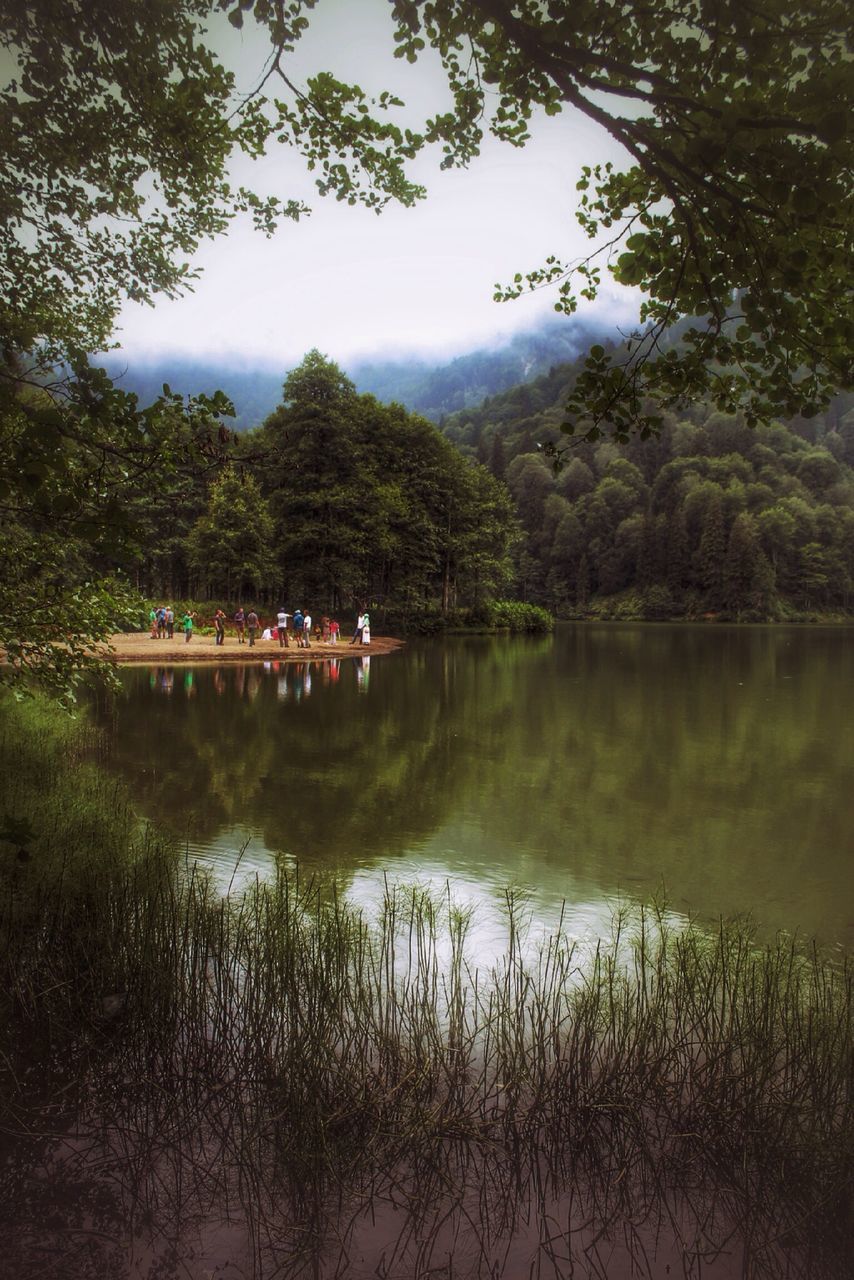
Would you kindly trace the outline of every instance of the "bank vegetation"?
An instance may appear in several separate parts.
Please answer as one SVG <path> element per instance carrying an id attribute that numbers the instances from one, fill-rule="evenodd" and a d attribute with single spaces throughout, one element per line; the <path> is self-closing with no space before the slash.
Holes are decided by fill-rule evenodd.
<path id="1" fill-rule="evenodd" d="M 0 846 L 1 1120 L 0 1209 L 8 1263 L 23 1280 L 38 1274 L 46 1253 L 63 1259 L 63 1276 L 124 1275 L 132 1264 L 158 1274 L 200 1274 L 226 1258 L 256 1277 L 383 1275 L 568 1276 L 582 1263 L 590 1273 L 654 1275 L 665 1258 L 690 1276 L 713 1264 L 755 1277 L 842 1277 L 852 1225 L 852 970 L 849 958 L 782 936 L 760 943 L 745 922 L 689 923 L 655 904 L 616 914 L 612 938 L 588 949 L 561 929 L 539 940 L 526 933 L 521 903 L 507 889 L 507 951 L 490 971 L 479 970 L 467 944 L 468 917 L 450 898 L 390 885 L 370 920 L 333 883 L 304 879 L 293 864 L 240 898 L 224 898 L 176 849 L 137 822 L 120 788 L 98 769 L 98 739 L 39 705 L 5 702 L 0 707 L 3 830 Z"/>

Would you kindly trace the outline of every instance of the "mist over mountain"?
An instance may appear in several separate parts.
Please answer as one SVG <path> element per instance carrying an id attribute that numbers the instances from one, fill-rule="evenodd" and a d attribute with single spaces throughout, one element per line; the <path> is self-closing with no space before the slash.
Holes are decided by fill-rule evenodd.
<path id="1" fill-rule="evenodd" d="M 495 347 L 473 350 L 446 361 L 416 357 L 339 362 L 361 393 L 370 393 L 386 404 L 394 401 L 436 422 L 445 416 L 480 404 L 485 398 L 536 378 L 556 365 L 572 361 L 593 342 L 611 332 L 603 326 L 575 319 L 553 318 L 531 330 L 518 333 Z M 104 366 L 123 389 L 136 393 L 144 405 L 159 397 L 164 383 L 180 394 L 209 393 L 221 388 L 232 400 L 236 410 L 234 425 L 241 430 L 260 424 L 281 401 L 282 387 L 288 368 L 229 361 L 228 357 L 133 359 L 117 351 L 99 356 L 96 362 Z"/>

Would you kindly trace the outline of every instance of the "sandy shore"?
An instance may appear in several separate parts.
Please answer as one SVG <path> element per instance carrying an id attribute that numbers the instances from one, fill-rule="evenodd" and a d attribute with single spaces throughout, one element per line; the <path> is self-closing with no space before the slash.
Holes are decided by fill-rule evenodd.
<path id="1" fill-rule="evenodd" d="M 374 636 L 367 646 L 350 646 L 349 637 L 341 639 L 337 645 L 312 640 L 310 648 L 297 648 L 292 640 L 289 648 L 280 648 L 278 641 L 258 639 L 252 648 L 247 641 L 241 645 L 233 633 L 227 634 L 223 646 L 216 646 L 215 637 L 194 633 L 190 641 L 186 642 L 183 633 L 176 633 L 173 639 L 152 639 L 148 632 L 114 634 L 102 656 L 116 663 L 174 664 L 241 661 L 246 662 L 277 660 L 296 662 L 329 657 L 346 658 L 389 654 L 403 647 L 404 641 L 388 637 Z"/>

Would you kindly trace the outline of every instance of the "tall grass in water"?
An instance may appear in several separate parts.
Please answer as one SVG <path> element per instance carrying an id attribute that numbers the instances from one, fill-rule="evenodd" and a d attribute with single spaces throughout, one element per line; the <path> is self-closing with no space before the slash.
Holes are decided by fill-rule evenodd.
<path id="1" fill-rule="evenodd" d="M 78 763 L 73 791 L 49 742 L 17 744 L 19 770 L 53 768 L 52 788 L 34 787 L 28 859 L 4 842 L 0 915 L 0 1079 L 0 1218 L 10 1276 L 36 1277 L 51 1257 L 62 1259 L 61 1275 L 209 1275 L 217 1266 L 256 1276 L 502 1276 L 639 1275 L 844 1276 L 851 1232 L 852 1110 L 851 967 L 784 938 L 759 946 L 743 925 L 678 925 L 653 906 L 620 914 L 610 943 L 585 956 L 561 930 L 534 949 L 524 939 L 518 906 L 509 900 L 509 949 L 490 973 L 477 972 L 466 948 L 466 914 L 416 888 L 388 887 L 377 921 L 370 925 L 329 886 L 286 872 L 237 901 L 224 901 L 167 846 L 140 831 L 118 796 Z M 114 816 L 100 827 L 91 816 L 111 803 Z"/>

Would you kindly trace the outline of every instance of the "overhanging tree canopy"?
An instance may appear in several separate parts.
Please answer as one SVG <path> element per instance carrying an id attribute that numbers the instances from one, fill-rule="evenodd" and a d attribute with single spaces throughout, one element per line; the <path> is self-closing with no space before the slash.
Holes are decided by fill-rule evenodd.
<path id="1" fill-rule="evenodd" d="M 589 257 L 572 265 L 552 257 L 539 269 L 496 292 L 503 299 L 546 284 L 558 284 L 558 309 L 574 311 L 578 296 L 595 298 L 604 265 L 621 284 L 641 286 L 645 332 L 616 360 L 595 346 L 577 383 L 566 428 L 595 434 L 606 422 L 620 438 L 635 428 L 647 435 L 661 420 L 644 397 L 667 403 L 710 394 L 720 409 L 743 408 L 750 424 L 783 412 L 809 414 L 852 380 L 852 322 L 850 286 L 852 153 L 848 117 L 852 81 L 848 7 L 840 0 L 809 0 L 794 7 L 775 0 L 664 0 L 656 5 L 579 0 L 391 0 L 397 55 L 414 62 L 428 45 L 440 54 L 455 108 L 435 115 L 419 133 L 383 140 L 400 161 L 429 143 L 441 144 L 444 166 L 466 165 L 477 153 L 486 130 L 516 147 L 525 144 L 536 111 L 552 115 L 570 107 L 596 122 L 626 150 L 626 168 L 589 164 L 578 177 L 579 221 L 597 245 Z M 359 89 L 319 75 L 291 107 L 277 106 L 283 124 L 309 159 L 324 166 L 319 188 L 350 200 L 369 198 L 384 184 L 383 168 L 369 162 L 362 175 L 345 162 L 373 117 Z M 293 91 L 284 63 L 299 12 L 315 6 L 243 0 L 229 12 L 237 26 L 248 11 L 269 28 L 275 49 L 270 77 Z M 678 345 L 665 345 L 667 330 L 685 315 L 702 321 L 682 328 Z"/>
<path id="2" fill-rule="evenodd" d="M 596 348 L 579 383 L 570 421 L 609 422 L 619 432 L 656 426 L 640 399 L 647 391 L 663 400 L 712 393 L 722 408 L 744 404 L 750 420 L 808 409 L 851 381 L 851 184 L 849 14 L 843 0 L 808 0 L 794 7 L 775 0 L 664 0 L 656 6 L 583 0 L 389 0 L 397 56 L 414 62 L 429 45 L 440 56 L 453 97 L 453 110 L 439 111 L 415 132 L 393 123 L 399 100 L 387 93 L 371 98 L 323 68 L 301 85 L 292 78 L 289 57 L 324 0 L 168 0 L 151 6 L 128 0 L 1 0 L 2 42 L 9 70 L 0 101 L 5 156 L 0 175 L 0 212 L 8 229 L 0 251 L 1 327 L 6 349 L 31 349 L 39 340 L 93 349 L 104 342 L 120 298 L 179 292 L 193 277 L 189 259 L 201 239 L 217 233 L 247 207 L 268 231 L 279 214 L 298 217 L 305 207 L 295 200 L 263 200 L 228 183 L 227 163 L 235 150 L 256 154 L 277 142 L 295 146 L 317 172 L 320 193 L 378 208 L 391 198 L 409 204 L 424 193 L 406 178 L 406 162 L 431 143 L 440 146 L 445 167 L 470 163 L 488 131 L 514 146 L 524 145 L 537 112 L 581 111 L 625 147 L 626 168 L 589 165 L 578 178 L 581 223 L 597 242 L 589 259 L 571 265 L 554 258 L 498 292 L 501 297 L 556 282 L 564 310 L 597 292 L 603 267 L 646 294 L 641 318 L 653 327 L 619 366 Z M 233 75 L 209 49 L 211 25 L 223 12 L 236 28 L 253 19 L 270 33 L 270 55 L 256 91 L 240 99 Z M 703 316 L 675 347 L 662 349 L 662 335 L 681 316 Z"/>

